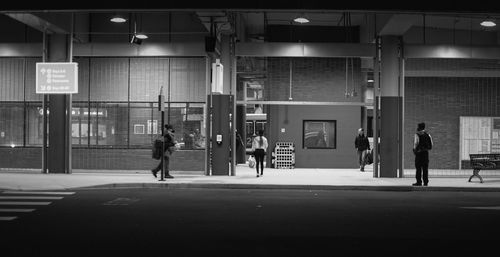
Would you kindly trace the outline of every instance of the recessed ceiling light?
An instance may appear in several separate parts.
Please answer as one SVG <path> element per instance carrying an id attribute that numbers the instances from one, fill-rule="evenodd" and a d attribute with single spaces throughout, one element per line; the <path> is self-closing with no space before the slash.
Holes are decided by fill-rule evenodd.
<path id="1" fill-rule="evenodd" d="M 113 16 L 110 20 L 111 22 L 120 23 L 126 22 L 127 20 L 121 16 L 115 15 L 117 16 Z"/>
<path id="2" fill-rule="evenodd" d="M 137 33 L 135 36 L 140 39 L 146 39 L 149 37 L 146 35 L 141 33 Z"/>
<path id="3" fill-rule="evenodd" d="M 496 25 L 495 21 L 492 19 L 487 19 L 483 21 L 480 24 L 481 26 L 486 27 L 495 27 Z"/>
<path id="4" fill-rule="evenodd" d="M 307 23 L 309 22 L 309 18 L 308 20 L 305 16 L 299 16 L 295 18 L 294 17 L 294 21 L 298 23 Z"/>

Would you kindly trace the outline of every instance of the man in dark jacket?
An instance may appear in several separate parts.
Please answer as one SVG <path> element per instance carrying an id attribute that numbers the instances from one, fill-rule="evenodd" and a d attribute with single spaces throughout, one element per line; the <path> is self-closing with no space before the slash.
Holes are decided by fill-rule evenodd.
<path id="1" fill-rule="evenodd" d="M 165 125 L 164 142 L 164 152 L 163 157 L 160 162 L 158 166 L 152 170 L 151 171 L 153 175 L 156 179 L 158 173 L 162 168 L 163 162 L 165 162 L 165 178 L 172 178 L 174 177 L 169 174 L 169 165 L 170 157 L 172 153 L 169 149 L 170 147 L 175 146 L 174 134 L 173 134 L 175 131 L 171 125 L 167 124 Z"/>
<path id="2" fill-rule="evenodd" d="M 365 157 L 367 152 L 370 148 L 369 142 L 367 137 L 364 135 L 364 131 L 363 128 L 359 128 L 361 129 L 358 129 L 358 135 L 355 139 L 355 147 L 357 150 L 358 157 L 358 161 L 360 166 L 360 171 L 364 171 L 365 161 Z"/>
<path id="3" fill-rule="evenodd" d="M 429 150 L 433 147 L 432 137 L 425 130 L 425 123 L 419 123 L 417 127 L 417 132 L 414 137 L 414 142 L 413 151 L 415 155 L 416 178 L 417 182 L 412 185 L 415 186 L 422 186 L 422 174 L 423 176 L 423 185 L 426 186 L 428 185 L 428 176 L 429 154 Z"/>

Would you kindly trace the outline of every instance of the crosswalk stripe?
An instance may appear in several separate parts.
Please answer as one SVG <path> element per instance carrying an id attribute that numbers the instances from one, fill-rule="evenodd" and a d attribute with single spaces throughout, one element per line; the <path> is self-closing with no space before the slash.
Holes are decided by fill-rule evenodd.
<path id="1" fill-rule="evenodd" d="M 26 202 L 20 201 L 22 202 L 16 201 L 0 201 L 0 205 L 48 205 L 52 202 Z"/>
<path id="2" fill-rule="evenodd" d="M 59 200 L 64 198 L 62 197 L 54 197 L 36 196 L 0 196 L 0 200 L 31 200 L 29 199 L 36 200 Z"/>
<path id="3" fill-rule="evenodd" d="M 7 194 L 30 194 L 47 195 L 71 195 L 76 193 L 74 192 L 57 192 L 39 191 L 5 191 L 2 193 Z"/>
<path id="4" fill-rule="evenodd" d="M 4 209 L 0 208 L 0 212 L 31 212 L 35 210 L 36 209 Z"/>
<path id="5" fill-rule="evenodd" d="M 0 217 L 0 221 L 8 221 L 13 220 L 17 218 L 18 217 L 14 216 L 12 217 Z"/>

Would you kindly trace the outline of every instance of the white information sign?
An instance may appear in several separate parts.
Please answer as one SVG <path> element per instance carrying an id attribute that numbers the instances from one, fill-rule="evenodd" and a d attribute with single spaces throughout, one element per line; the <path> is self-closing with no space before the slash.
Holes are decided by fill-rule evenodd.
<path id="1" fill-rule="evenodd" d="M 36 94 L 74 94 L 78 93 L 78 68 L 77 63 L 62 62 L 43 63 L 36 63 Z"/>

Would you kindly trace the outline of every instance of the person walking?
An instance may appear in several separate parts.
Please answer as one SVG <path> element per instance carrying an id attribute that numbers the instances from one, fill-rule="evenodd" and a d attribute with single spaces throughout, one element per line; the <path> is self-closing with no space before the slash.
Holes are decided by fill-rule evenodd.
<path id="1" fill-rule="evenodd" d="M 155 178 L 157 177 L 157 173 L 162 169 L 163 162 L 165 162 L 165 178 L 175 178 L 169 174 L 169 167 L 170 159 L 172 152 L 169 147 L 175 147 L 174 133 L 175 131 L 171 125 L 166 123 L 165 127 L 164 140 L 164 152 L 163 157 L 157 167 L 151 170 L 152 173 Z"/>
<path id="2" fill-rule="evenodd" d="M 252 150 L 253 154 L 255 157 L 256 161 L 256 165 L 257 177 L 259 177 L 259 164 L 260 166 L 260 176 L 263 176 L 264 164 L 263 165 L 264 157 L 265 157 L 268 145 L 268 141 L 266 137 L 263 136 L 264 132 L 263 130 L 259 130 L 258 132 L 258 136 L 254 137 L 252 144 Z"/>
<path id="3" fill-rule="evenodd" d="M 358 162 L 360 167 L 360 171 L 364 172 L 365 160 L 366 154 L 370 147 L 368 139 L 364 134 L 364 132 L 363 128 L 359 128 L 358 131 L 358 135 L 355 139 L 355 147 L 357 150 L 358 158 Z"/>
<path id="4" fill-rule="evenodd" d="M 417 132 L 414 137 L 414 142 L 413 151 L 415 155 L 416 179 L 416 183 L 413 184 L 413 186 L 421 186 L 423 181 L 423 186 L 427 186 L 429 181 L 428 178 L 429 153 L 430 149 L 431 151 L 433 145 L 432 136 L 425 131 L 425 123 L 419 123 L 417 126 Z"/>

